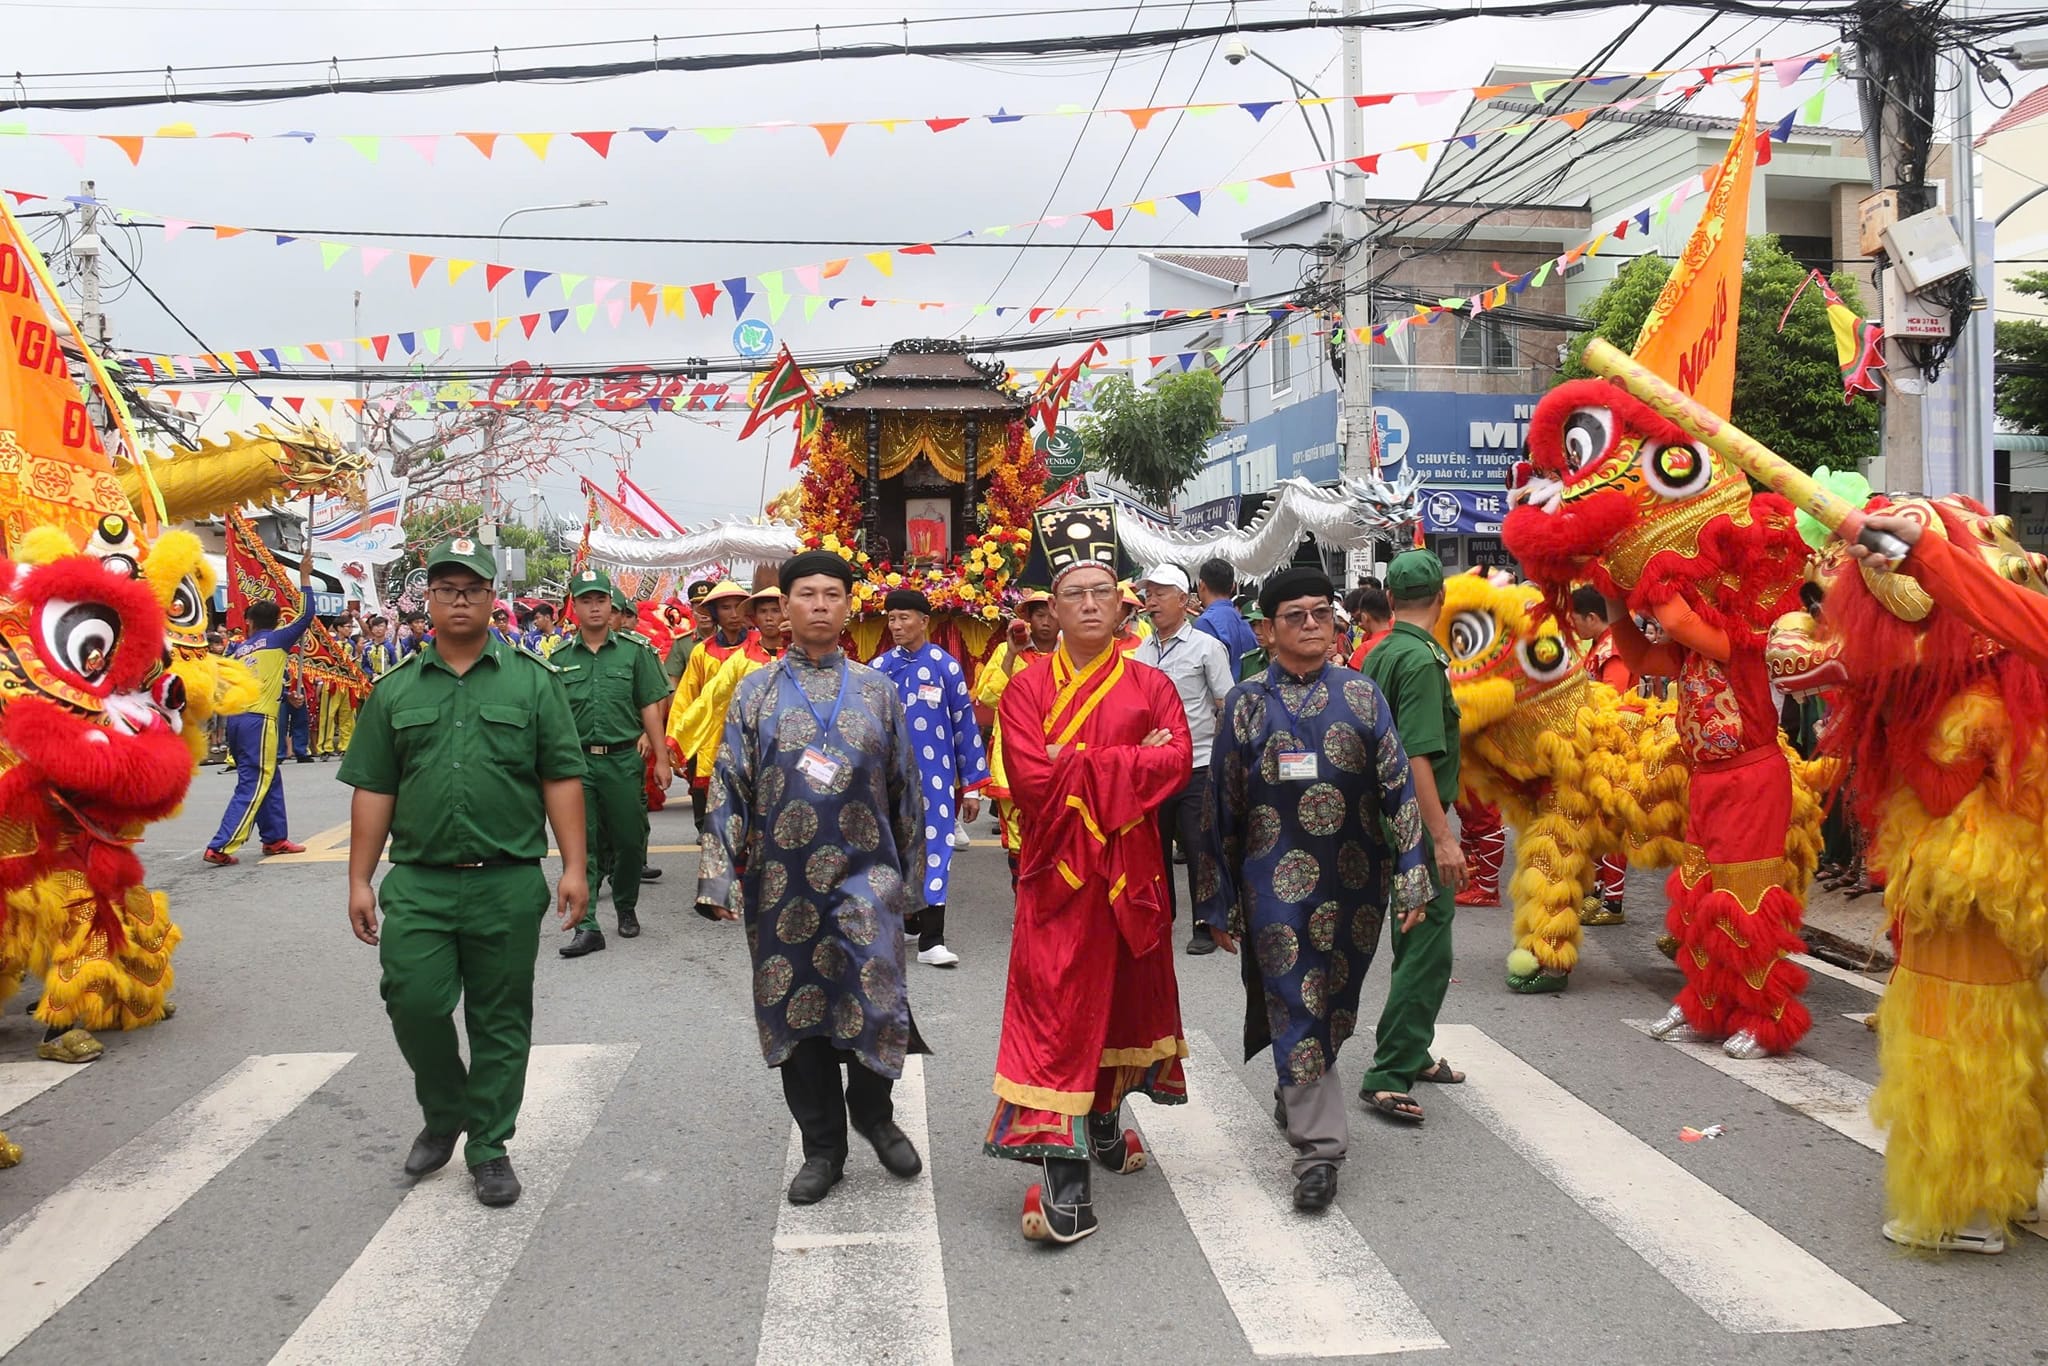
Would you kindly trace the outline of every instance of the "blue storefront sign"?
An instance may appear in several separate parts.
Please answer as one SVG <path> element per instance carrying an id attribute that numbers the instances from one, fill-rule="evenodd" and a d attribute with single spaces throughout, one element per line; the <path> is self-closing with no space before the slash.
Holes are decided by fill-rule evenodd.
<path id="1" fill-rule="evenodd" d="M 1458 488 L 1425 488 L 1421 494 L 1422 527 L 1426 534 L 1445 535 L 1498 535 L 1507 510 L 1505 491 Z"/>
<path id="2" fill-rule="evenodd" d="M 1374 395 L 1381 464 L 1388 477 L 1419 473 L 1427 489 L 1499 491 L 1524 446 L 1528 421 L 1539 396 L 1384 390 Z M 1332 390 L 1288 406 L 1211 440 L 1208 461 L 1181 498 L 1185 504 L 1206 505 L 1228 496 L 1260 494 L 1282 479 L 1301 478 L 1324 485 L 1339 478 L 1340 456 L 1336 435 L 1339 395 Z M 1474 502 L 1466 519 L 1475 525 L 1500 519 Z"/>

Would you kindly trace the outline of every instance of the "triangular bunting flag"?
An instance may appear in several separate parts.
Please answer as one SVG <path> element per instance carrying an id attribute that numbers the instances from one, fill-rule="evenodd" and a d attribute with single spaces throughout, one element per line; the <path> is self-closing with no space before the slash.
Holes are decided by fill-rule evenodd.
<path id="1" fill-rule="evenodd" d="M 497 286 L 508 276 L 513 273 L 514 267 L 492 263 L 485 263 L 485 274 L 487 291 L 494 292 Z"/>
<path id="2" fill-rule="evenodd" d="M 588 131 L 573 133 L 574 137 L 588 146 L 601 158 L 607 158 L 614 135 L 613 131 Z"/>
<path id="3" fill-rule="evenodd" d="M 516 133 L 517 138 L 532 151 L 538 160 L 544 161 L 554 134 L 541 132 L 539 133 Z"/>
<path id="4" fill-rule="evenodd" d="M 494 133 L 461 133 L 461 137 L 470 143 L 487 159 L 492 157 L 496 139 L 498 135 Z"/>
<path id="5" fill-rule="evenodd" d="M 426 271 L 434 262 L 436 258 L 430 255 L 412 253 L 408 255 L 408 271 L 412 285 L 418 288 Z"/>
<path id="6" fill-rule="evenodd" d="M 849 126 L 847 123 L 815 123 L 810 126 L 819 134 L 824 144 L 828 157 L 835 154 Z"/>
<path id="7" fill-rule="evenodd" d="M 744 316 L 747 308 L 754 295 L 748 286 L 745 277 L 733 277 L 722 282 L 724 288 L 731 300 L 735 317 Z"/>

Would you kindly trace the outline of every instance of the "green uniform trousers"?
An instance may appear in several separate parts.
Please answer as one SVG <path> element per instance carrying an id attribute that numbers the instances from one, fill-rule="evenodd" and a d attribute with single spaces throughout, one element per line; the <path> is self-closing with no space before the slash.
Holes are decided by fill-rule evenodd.
<path id="1" fill-rule="evenodd" d="M 598 887 L 607 876 L 612 881 L 614 909 L 619 912 L 636 912 L 650 829 L 645 803 L 644 762 L 633 747 L 628 746 L 608 755 L 585 755 L 587 767 L 583 778 L 587 848 L 587 877 L 591 892 L 590 909 L 580 928 L 598 929 L 596 907 Z"/>
<path id="2" fill-rule="evenodd" d="M 1454 891 L 1437 880 L 1432 842 L 1425 833 L 1423 843 L 1434 892 L 1422 921 L 1405 933 L 1394 915 L 1388 918 L 1394 959 L 1388 994 L 1377 1028 L 1373 1069 L 1362 1079 L 1360 1093 L 1368 1098 L 1376 1091 L 1409 1092 L 1417 1076 L 1433 1064 L 1432 1049 L 1438 1012 L 1446 994 L 1453 966 L 1452 929 L 1455 912 Z"/>
<path id="3" fill-rule="evenodd" d="M 523 1096 L 531 1037 L 533 988 L 541 925 L 551 896 L 548 882 L 538 863 L 459 868 L 404 864 L 393 867 L 378 888 L 384 919 L 380 934 L 381 990 L 400 1050 L 411 1068 L 426 1128 L 434 1134 L 468 1133 L 464 1157 L 470 1166 L 505 1155 Z M 453 1017 L 459 998 L 463 1007 L 471 1060 L 465 1069 Z"/>

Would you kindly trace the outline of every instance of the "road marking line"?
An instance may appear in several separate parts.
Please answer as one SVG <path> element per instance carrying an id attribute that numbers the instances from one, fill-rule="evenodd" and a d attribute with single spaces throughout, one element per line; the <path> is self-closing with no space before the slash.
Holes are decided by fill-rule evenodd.
<path id="1" fill-rule="evenodd" d="M 1722 1326 L 1737 1333 L 1826 1331 L 1901 1323 L 1899 1316 L 1746 1210 L 1573 1095 L 1474 1026 L 1439 1024 L 1436 1042 L 1467 1069 L 1467 1084 L 1447 1089 L 1454 1099 Z"/>
<path id="2" fill-rule="evenodd" d="M 513 1142 L 515 1166 L 525 1190 L 510 1208 L 488 1209 L 477 1203 L 468 1173 L 455 1163 L 416 1185 L 275 1356 L 272 1363 L 458 1362 L 542 1218 L 549 1202 L 637 1051 L 638 1044 L 545 1046 L 532 1049 L 518 1132 Z"/>
<path id="3" fill-rule="evenodd" d="M 1702 1042 L 1670 1040 L 1671 1045 L 1766 1096 L 1787 1105 L 1878 1155 L 1886 1152 L 1885 1134 L 1869 1117 L 1868 1108 L 1872 1085 L 1797 1053 L 1747 1062 L 1728 1058 L 1718 1046 Z M 2042 1239 L 2048 1239 L 2048 1225 L 2033 1223 L 2020 1226 Z M 1628 1020 L 1627 1025 L 1647 1033 L 1652 1021 Z M 2048 1201 L 2048 1174 L 2044 1177 L 2038 1201 Z M 1848 1016 L 1861 1021 L 1866 1016 Z"/>
<path id="4" fill-rule="evenodd" d="M 1447 1344 L 1336 1205 L 1312 1218 L 1292 1208 L 1292 1150 L 1207 1037 L 1190 1030 L 1186 1105 L 1144 1108 L 1143 1131 L 1253 1353 L 1262 1357 L 1356 1356 L 1446 1348 Z"/>
<path id="5" fill-rule="evenodd" d="M 1870 1021 L 1875 1017 L 1875 1012 L 1843 1012 L 1841 1017 L 1870 1028 Z"/>
<path id="6" fill-rule="evenodd" d="M 1862 973 L 1836 965 L 1806 954 L 1793 954 L 1791 958 L 1809 970 L 1850 984 L 1873 995 L 1882 996 L 1887 984 Z"/>
<path id="7" fill-rule="evenodd" d="M 0 1064 L 0 1117 L 4 1117 L 41 1093 L 86 1070 L 83 1065 L 38 1060 Z"/>
<path id="8" fill-rule="evenodd" d="M 1666 1040 L 1669 1045 L 1775 1101 L 1785 1104 L 1855 1143 L 1880 1154 L 1884 1151 L 1884 1136 L 1867 1114 L 1872 1085 L 1796 1052 L 1763 1060 L 1743 1061 L 1728 1058 L 1719 1045 L 1693 1040 Z M 1647 1035 L 1654 1021 L 1628 1020 L 1624 1023 Z"/>
<path id="9" fill-rule="evenodd" d="M 845 1178 L 822 1202 L 803 1208 L 783 1202 L 778 1216 L 757 1353 L 760 1366 L 834 1366 L 884 1355 L 898 1366 L 949 1366 L 953 1359 L 948 1303 L 930 1162 L 917 1177 L 906 1182 L 883 1171 L 860 1136 L 855 1133 Z M 921 1056 L 911 1055 L 893 1089 L 894 1120 L 921 1153 L 929 1156 L 925 1080 Z M 801 1134 L 792 1126 L 785 1176 L 792 1179 L 803 1162 Z"/>
<path id="10" fill-rule="evenodd" d="M 0 1357 L 13 1350 L 340 1070 L 353 1053 L 305 1053 L 253 1056 L 0 1231 L 0 1284 L 8 1288 L 0 1300 Z"/>

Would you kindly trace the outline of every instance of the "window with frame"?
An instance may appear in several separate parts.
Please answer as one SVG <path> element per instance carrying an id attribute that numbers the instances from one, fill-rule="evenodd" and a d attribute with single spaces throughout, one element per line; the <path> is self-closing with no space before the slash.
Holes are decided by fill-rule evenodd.
<path id="1" fill-rule="evenodd" d="M 1274 334 L 1268 347 L 1270 378 L 1270 392 L 1277 395 L 1292 390 L 1293 341 L 1285 330 Z"/>
<path id="2" fill-rule="evenodd" d="M 1458 339 L 1457 363 L 1460 368 L 1491 370 L 1509 370 L 1517 367 L 1518 361 L 1513 327 L 1490 312 L 1475 316 L 1461 315 Z M 1475 289 L 1467 292 L 1468 296 L 1481 292 Z"/>

